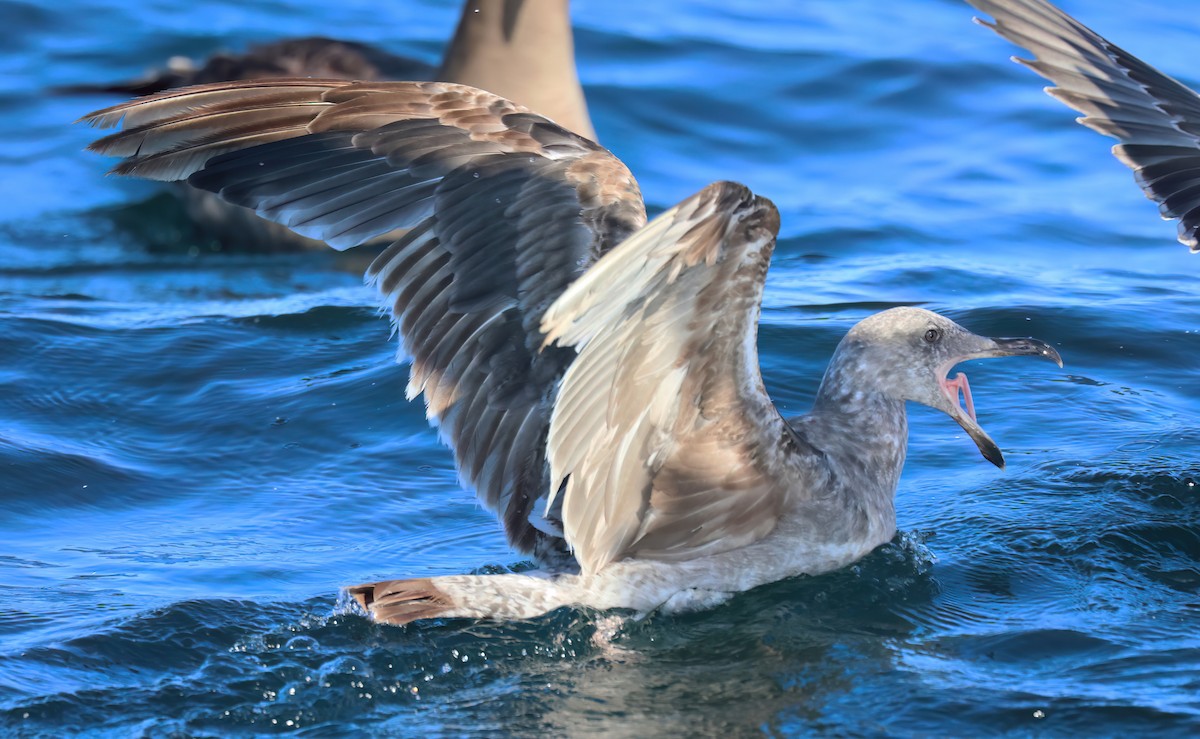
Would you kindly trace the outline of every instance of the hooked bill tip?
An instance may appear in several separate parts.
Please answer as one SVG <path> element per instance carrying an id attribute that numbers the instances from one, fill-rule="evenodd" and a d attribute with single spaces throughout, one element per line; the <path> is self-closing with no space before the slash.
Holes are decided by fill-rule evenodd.
<path id="1" fill-rule="evenodd" d="M 1042 353 L 1043 356 L 1056 363 L 1057 366 L 1061 369 L 1065 366 L 1061 356 L 1057 350 L 1047 344 Z"/>
<path id="2" fill-rule="evenodd" d="M 993 464 L 1001 470 L 1005 470 L 1005 461 L 1002 453 L 998 447 L 994 444 L 981 444 L 979 447 L 982 455 L 985 459 Z"/>

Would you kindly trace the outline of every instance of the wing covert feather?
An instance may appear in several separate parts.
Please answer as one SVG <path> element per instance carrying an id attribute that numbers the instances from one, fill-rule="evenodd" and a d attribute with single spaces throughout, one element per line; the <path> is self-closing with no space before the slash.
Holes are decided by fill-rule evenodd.
<path id="1" fill-rule="evenodd" d="M 424 394 L 428 416 L 454 451 L 461 476 L 501 518 L 513 546 L 551 561 L 563 551 L 555 514 L 534 507 L 548 496 L 545 442 L 553 394 L 575 351 L 557 347 L 542 350 L 541 317 L 547 306 L 598 257 L 646 223 L 638 186 L 622 163 L 600 146 L 493 94 L 454 84 L 283 80 L 216 84 L 171 91 L 99 111 L 84 119 L 104 128 L 124 123 L 124 130 L 95 142 L 94 151 L 126 157 L 114 171 L 161 179 L 180 179 L 342 249 L 397 230 L 407 230 L 372 263 L 366 279 L 377 287 L 412 364 L 407 395 Z"/>
<path id="2" fill-rule="evenodd" d="M 553 413 L 548 440 L 551 490 L 561 490 L 564 534 L 584 572 L 594 572 L 623 557 L 684 559 L 743 546 L 771 532 L 787 493 L 770 472 L 760 447 L 772 447 L 783 431 L 783 422 L 763 389 L 757 359 L 756 336 L 763 284 L 778 227 L 775 206 L 735 183 L 715 183 L 669 210 L 599 260 L 558 298 L 542 319 L 546 341 L 573 347 L 580 353 L 564 375 Z"/>

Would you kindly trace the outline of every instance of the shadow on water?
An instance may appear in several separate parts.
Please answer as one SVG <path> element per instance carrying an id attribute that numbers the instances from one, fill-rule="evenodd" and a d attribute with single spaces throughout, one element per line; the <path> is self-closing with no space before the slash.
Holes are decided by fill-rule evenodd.
<path id="1" fill-rule="evenodd" d="M 109 232 L 114 239 L 120 243 L 145 249 L 148 253 L 165 254 L 189 254 L 194 255 L 205 252 L 221 252 L 225 247 L 220 241 L 206 237 L 202 230 L 188 217 L 179 198 L 170 192 L 159 192 L 144 200 L 91 211 L 88 216 L 97 229 Z"/>
<path id="2" fill-rule="evenodd" d="M 133 254 L 142 253 L 159 260 L 182 256 L 195 258 L 207 255 L 258 255 L 306 253 L 328 262 L 326 268 L 342 272 L 362 274 L 381 250 L 381 246 L 366 245 L 340 252 L 315 242 L 307 249 L 299 249 L 288 242 L 281 243 L 260 230 L 239 228 L 241 222 L 258 222 L 247 210 L 243 219 L 222 230 L 191 218 L 177 188 L 173 187 L 137 201 L 94 209 L 71 217 L 80 219 L 80 230 L 104 241 L 118 244 Z"/>

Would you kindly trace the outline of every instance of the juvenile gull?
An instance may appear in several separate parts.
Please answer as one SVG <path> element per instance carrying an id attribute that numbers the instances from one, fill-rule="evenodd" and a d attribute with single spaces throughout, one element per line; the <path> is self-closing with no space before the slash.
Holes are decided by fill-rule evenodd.
<path id="1" fill-rule="evenodd" d="M 711 606 L 742 590 L 793 575 L 823 573 L 855 561 L 895 535 L 894 497 L 907 447 L 906 401 L 913 400 L 944 411 L 967 431 L 985 458 L 1002 467 L 1001 451 L 978 424 L 965 375 L 947 378 L 955 364 L 973 358 L 1026 355 L 1061 361 L 1055 349 L 1035 339 L 985 339 L 928 310 L 896 307 L 862 320 L 843 338 L 831 360 L 809 414 L 785 421 L 763 390 L 755 340 L 763 285 L 780 220 L 775 206 L 737 183 L 713 183 L 648 223 L 638 185 L 623 163 L 599 145 L 494 94 L 447 83 L 362 83 L 297 79 L 210 85 L 160 94 L 86 116 L 97 126 L 125 128 L 92 144 L 94 151 L 124 157 L 115 172 L 167 180 L 182 179 L 342 250 L 397 228 L 411 229 L 379 256 L 368 270 L 412 359 L 408 397 L 423 394 L 428 416 L 454 451 L 461 476 L 502 520 L 510 543 L 543 565 L 534 573 L 393 580 L 349 589 L 375 620 L 399 624 L 430 617 L 525 618 L 567 605 L 677 610 Z"/>
<path id="2" fill-rule="evenodd" d="M 289 39 L 254 47 L 242 55 L 217 54 L 198 67 L 175 66 L 144 79 L 124 83 L 74 86 L 71 91 L 144 94 L 187 85 L 255 79 L 308 77 L 365 81 L 435 79 L 484 89 L 525 106 L 590 139 L 596 138 L 576 69 L 569 0 L 465 0 L 457 27 L 438 68 L 354 42 L 317 37 Z M 328 248 L 321 241 L 303 237 L 289 229 L 256 217 L 250 210 L 230 205 L 206 191 L 183 187 L 176 192 L 189 219 L 226 246 L 264 251 Z"/>
<path id="3" fill-rule="evenodd" d="M 966 0 L 973 7 L 993 17 L 994 23 L 980 22 L 1014 44 L 1025 47 L 1036 56 L 1035 60 L 1014 59 L 1056 84 L 1045 92 L 1084 115 L 1077 122 L 1120 141 L 1112 150 L 1116 157 L 1134 171 L 1135 179 L 1148 197 L 1158 203 L 1163 219 L 1179 219 L 1177 238 L 1194 252 L 1200 251 L 1200 94 L 1118 47 L 1044 0 Z"/>

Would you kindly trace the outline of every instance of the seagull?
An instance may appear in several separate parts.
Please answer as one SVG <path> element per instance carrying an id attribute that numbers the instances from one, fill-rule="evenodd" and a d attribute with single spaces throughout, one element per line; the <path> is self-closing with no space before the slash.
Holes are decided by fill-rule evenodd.
<path id="1" fill-rule="evenodd" d="M 1178 239 L 1193 252 L 1200 251 L 1200 94 L 1118 47 L 1045 0 L 965 0 L 974 8 L 993 17 L 994 23 L 975 19 L 1007 40 L 1034 53 L 1035 60 L 1012 58 L 1054 83 L 1045 92 L 1084 115 L 1077 122 L 1121 142 L 1112 148 L 1114 155 L 1134 172 L 1135 180 L 1149 198 L 1158 203 L 1164 220 L 1178 219 Z"/>
<path id="2" fill-rule="evenodd" d="M 348 591 L 374 620 L 398 625 L 429 618 L 528 619 L 564 606 L 674 612 L 711 607 L 741 592 L 782 578 L 838 570 L 894 538 L 895 494 L 906 453 L 908 400 L 942 410 L 964 429 L 986 459 L 1003 468 L 1003 454 L 979 424 L 966 375 L 948 375 L 960 361 L 1028 355 L 1063 363 L 1054 347 L 1032 338 L 983 338 L 934 311 L 896 307 L 859 321 L 837 345 L 808 414 L 784 420 L 764 389 L 757 357 L 757 328 L 764 282 L 780 224 L 776 206 L 736 182 L 715 182 L 649 221 L 638 184 L 622 162 L 599 144 L 496 94 L 451 83 L 282 79 L 206 85 L 160 93 L 84 116 L 93 126 L 122 128 L 90 145 L 98 153 L 122 157 L 113 172 L 161 180 L 181 180 L 341 250 L 398 229 L 409 229 L 374 260 L 365 279 L 376 288 L 412 361 L 407 397 L 423 396 L 428 417 L 454 452 L 459 475 L 500 518 L 512 546 L 541 565 L 531 572 L 401 579 L 354 586 Z"/>
<path id="3" fill-rule="evenodd" d="M 198 67 L 185 59 L 172 59 L 167 69 L 143 79 L 112 84 L 72 86 L 65 91 L 145 94 L 196 84 L 271 78 L 308 77 L 365 81 L 434 79 L 482 88 L 534 110 L 588 139 L 597 139 L 577 73 L 568 0 L 466 0 L 453 37 L 438 68 L 354 42 L 315 37 L 288 39 L 255 47 L 241 55 L 218 53 Z M 190 219 L 225 244 L 262 251 L 284 251 L 327 248 L 325 244 L 258 218 L 245 209 L 233 207 L 206 192 L 192 188 L 180 188 L 176 193 Z"/>

